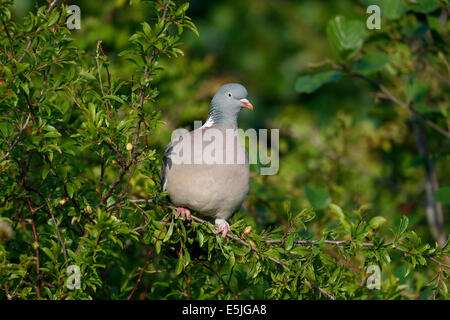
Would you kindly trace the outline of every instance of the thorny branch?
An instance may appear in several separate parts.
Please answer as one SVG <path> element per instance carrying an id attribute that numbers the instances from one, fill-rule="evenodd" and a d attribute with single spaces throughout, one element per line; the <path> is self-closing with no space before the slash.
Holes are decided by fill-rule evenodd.
<path id="1" fill-rule="evenodd" d="M 141 153 L 138 150 L 137 146 L 140 135 L 140 131 L 141 125 L 144 121 L 144 117 L 141 113 L 135 127 L 135 131 L 133 135 L 132 144 L 132 156 L 130 161 L 124 166 L 122 166 L 116 179 L 103 197 L 101 203 L 100 201 L 99 207 L 104 206 L 105 202 L 112 194 L 121 181 L 124 176 L 128 173 L 130 173 L 130 179 L 135 171 L 138 162 L 138 158 Z M 144 80 L 148 79 L 151 71 L 150 67 L 159 52 L 156 46 L 152 51 L 151 56 L 145 69 Z M 144 86 L 141 90 L 140 100 L 138 108 L 138 112 L 142 111 L 145 99 L 146 91 Z M 161 18 L 164 19 L 166 15 L 171 1 L 169 0 L 164 8 L 162 12 Z M 132 167 L 131 172 L 129 171 L 130 167 Z"/>
<path id="2" fill-rule="evenodd" d="M 342 247 L 351 243 L 351 240 L 293 240 L 295 245 L 309 246 L 321 243 L 338 247 Z M 158 205 L 164 207 L 175 210 L 178 209 L 171 205 L 160 203 L 156 203 L 151 199 L 129 199 L 128 201 L 133 204 L 141 203 Z M 257 251 L 257 249 L 241 238 L 237 235 L 227 234 L 227 238 L 238 242 L 247 247 L 251 247 L 253 251 Z M 424 257 L 432 261 L 438 265 L 445 268 L 450 269 L 450 265 L 447 264 L 436 259 L 433 255 L 427 254 L 423 254 Z M 413 254 L 391 243 L 383 246 L 400 252 L 406 255 L 411 255 Z M 209 222 L 191 214 L 192 220 L 205 225 L 210 225 L 213 231 L 216 232 L 215 227 L 209 223 Z M 284 243 L 285 239 L 263 239 L 261 240 L 267 244 L 277 244 Z M 284 263 L 277 259 L 269 258 L 270 260 L 288 270 L 289 269 Z M 368 248 L 376 248 L 376 245 L 370 242 L 364 242 L 361 247 Z M 108 211 L 113 210 L 119 206 L 115 205 L 108 208 Z M 126 202 L 123 200 L 119 205 Z"/>

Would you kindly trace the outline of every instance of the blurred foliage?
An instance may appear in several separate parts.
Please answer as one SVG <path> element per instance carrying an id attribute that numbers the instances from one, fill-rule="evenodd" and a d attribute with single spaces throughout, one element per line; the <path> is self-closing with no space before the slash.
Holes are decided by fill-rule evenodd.
<path id="1" fill-rule="evenodd" d="M 0 4 L 0 295 L 1 299 L 99 299 L 147 298 L 156 299 L 233 299 L 332 299 L 448 299 L 448 247 L 448 218 L 434 240 L 426 217 L 427 185 L 430 164 L 441 188 L 434 190 L 435 199 L 448 214 L 450 177 L 449 100 L 449 8 L 446 1 L 431 0 L 311 1 L 193 1 L 188 5 L 178 1 L 72 1 L 81 7 L 81 29 L 69 31 L 65 26 L 66 10 L 59 2 L 50 11 L 47 1 L 3 0 Z M 209 101 L 217 88 L 228 81 L 244 83 L 256 111 L 240 115 L 241 128 L 280 128 L 280 170 L 276 176 L 261 176 L 253 165 L 250 192 L 241 210 L 231 220 L 234 240 L 215 235 L 212 224 L 172 220 L 172 210 L 159 186 L 160 157 L 173 129 L 180 127 L 192 128 L 194 120 L 206 119 Z M 365 28 L 367 5 L 378 4 L 382 10 L 380 31 Z M 381 290 L 367 289 L 368 266 L 379 265 L 382 271 Z M 71 290 L 65 286 L 70 276 L 69 265 L 81 267 L 81 289 Z M 129 201 L 140 198 L 151 199 L 152 203 Z"/>

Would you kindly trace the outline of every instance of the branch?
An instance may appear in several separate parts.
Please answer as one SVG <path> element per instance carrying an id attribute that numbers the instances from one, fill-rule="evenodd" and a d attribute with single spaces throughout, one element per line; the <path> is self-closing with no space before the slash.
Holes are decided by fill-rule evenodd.
<path id="1" fill-rule="evenodd" d="M 132 165 L 132 170 L 130 180 L 133 175 L 137 165 L 137 159 L 140 154 L 138 151 L 137 146 L 140 134 L 140 130 L 141 124 L 144 120 L 143 115 L 140 115 L 137 121 L 134 134 L 133 133 L 132 148 L 132 159 L 124 166 L 122 166 L 116 179 L 110 187 L 107 192 L 103 197 L 99 205 L 100 207 L 104 205 L 107 199 L 111 196 L 115 189 L 121 181 L 125 174 L 129 173 L 129 169 Z M 150 73 L 150 67 L 156 57 L 159 52 L 157 48 L 153 48 L 151 56 L 145 69 L 144 80 L 148 80 Z M 141 90 L 141 94 L 138 109 L 140 111 L 142 110 L 145 99 L 146 90 L 144 86 Z M 161 17 L 164 19 L 167 13 L 171 0 L 169 0 L 163 10 Z"/>
<path id="2" fill-rule="evenodd" d="M 101 92 L 104 98 L 104 101 L 107 113 L 111 120 L 111 116 L 109 108 L 108 99 L 104 96 L 106 95 L 104 91 L 103 86 L 101 74 L 101 67 L 99 59 L 99 53 L 101 46 L 101 40 L 98 40 L 97 43 L 97 50 L 95 59 L 96 59 L 98 75 L 99 79 L 99 84 Z M 104 55 L 103 50 L 101 50 L 101 51 Z"/>
<path id="3" fill-rule="evenodd" d="M 418 150 L 419 156 L 423 159 L 424 163 L 426 180 L 425 182 L 426 200 L 426 215 L 433 236 L 442 246 L 446 239 L 444 228 L 444 217 L 441 203 L 436 201 L 435 194 L 439 187 L 438 182 L 438 178 L 436 173 L 434 164 L 430 158 L 426 136 L 421 124 L 416 119 L 412 119 L 413 130 Z"/>
<path id="4" fill-rule="evenodd" d="M 150 258 L 159 240 L 162 240 L 160 237 L 162 233 L 165 229 L 166 225 L 164 223 L 163 226 L 161 229 L 161 230 L 156 238 L 155 242 L 153 246 L 149 251 L 147 255 L 146 263 L 145 264 L 141 271 L 139 276 L 132 291 L 128 297 L 127 300 L 130 300 L 132 297 L 137 287 L 140 282 L 145 271 L 149 263 Z M 172 214 L 169 214 L 168 219 L 166 220 L 170 220 Z"/>
<path id="5" fill-rule="evenodd" d="M 352 240 L 294 240 L 294 244 L 298 245 L 309 246 L 321 243 L 338 247 L 350 244 Z M 176 210 L 176 207 L 168 204 L 161 203 L 157 203 L 152 199 L 127 199 L 129 200 L 124 200 L 109 207 L 107 211 L 113 210 L 127 201 L 133 204 L 143 203 L 157 205 L 171 209 Z M 244 240 L 236 235 L 227 234 L 228 238 L 238 242 L 245 246 L 250 246 L 252 250 L 257 252 L 256 248 L 252 246 Z M 449 265 L 438 260 L 432 255 L 428 254 L 421 254 L 426 258 L 434 262 L 440 266 L 450 269 L 450 265 Z M 384 246 L 411 256 L 412 253 L 401 248 L 392 243 Z M 197 217 L 197 216 L 191 214 L 192 220 L 202 224 L 208 224 L 212 227 L 214 232 L 217 231 L 215 227 L 207 221 Z M 284 243 L 284 239 L 263 239 L 261 240 L 267 244 L 277 244 Z M 287 270 L 289 270 L 289 268 L 279 260 L 271 258 L 268 259 L 280 265 Z M 365 242 L 360 245 L 365 248 L 375 248 L 374 244 L 369 242 Z"/>
<path id="6" fill-rule="evenodd" d="M 8 158 L 13 149 L 15 148 L 21 136 L 28 125 L 31 118 L 31 114 L 28 114 L 28 116 L 25 122 L 16 138 L 11 145 L 8 151 L 5 155 L 0 161 L 1 162 Z"/>
<path id="7" fill-rule="evenodd" d="M 65 242 L 64 242 L 60 232 L 58 226 L 57 222 L 49 206 L 50 211 L 49 212 L 51 216 L 53 222 L 54 222 L 57 233 L 57 236 L 60 242 L 63 251 L 63 255 L 66 262 L 68 258 L 65 245 Z"/>
<path id="8" fill-rule="evenodd" d="M 426 175 L 426 181 L 425 188 L 427 197 L 426 210 L 427 217 L 433 237 L 442 245 L 445 240 L 443 211 L 442 210 L 442 205 L 435 200 L 435 193 L 439 186 L 438 185 L 437 175 L 433 164 L 429 157 L 426 137 L 419 122 L 412 118 L 411 120 L 414 133 L 419 154 L 424 160 Z M 413 104 L 409 102 L 404 102 L 396 97 L 381 83 L 363 75 L 355 73 L 347 68 L 339 66 L 333 65 L 334 69 L 343 70 L 351 76 L 360 78 L 378 87 L 391 101 L 405 109 L 410 113 L 411 112 L 419 118 L 426 124 L 450 140 L 450 133 L 441 128 L 433 122 L 427 119 L 421 114 L 414 109 Z"/>
<path id="9" fill-rule="evenodd" d="M 312 287 L 318 290 L 326 296 L 331 300 L 335 300 L 334 296 L 329 293 L 325 290 L 318 286 L 313 284 L 311 284 Z"/>
<path id="10" fill-rule="evenodd" d="M 151 199 L 129 199 L 128 202 L 135 204 L 139 203 L 154 204 L 174 210 L 178 209 L 174 206 L 170 205 L 161 203 L 156 203 Z M 251 247 L 253 251 L 257 252 L 257 248 L 254 247 L 236 235 L 227 234 L 227 238 L 238 242 L 247 247 Z M 213 232 L 217 232 L 216 228 L 207 221 L 197 217 L 193 215 L 191 215 L 192 220 L 202 224 L 209 225 L 212 227 Z M 269 257 L 269 260 L 283 267 L 284 269 L 289 270 L 289 268 L 282 262 L 278 259 L 273 258 Z M 114 204 L 107 209 L 107 211 L 113 210 L 123 203 L 127 200 L 122 200 L 121 202 Z"/>
<path id="11" fill-rule="evenodd" d="M 9 40 L 10 47 L 12 56 L 15 60 L 15 54 L 13 40 L 10 34 L 5 21 L 4 19 L 3 22 L 5 33 L 6 33 Z"/>
<path id="12" fill-rule="evenodd" d="M 227 238 L 231 239 L 238 242 L 247 247 L 251 247 L 253 251 L 257 252 L 257 249 L 236 235 L 227 234 Z M 152 199 L 129 199 L 128 201 L 133 204 L 140 203 L 152 204 L 156 204 Z M 213 227 L 212 228 L 213 232 L 217 232 L 216 228 L 210 224 L 206 221 L 193 215 L 191 215 L 192 220 L 202 224 L 207 224 Z M 289 269 L 284 263 L 277 259 L 269 257 L 269 260 L 283 267 L 284 269 L 289 270 Z M 174 210 L 178 209 L 174 206 L 162 203 L 158 203 L 157 205 L 168 208 Z M 107 210 L 108 211 L 112 210 L 116 208 L 121 204 L 125 202 L 125 200 L 117 203 L 109 207 Z"/>
<path id="13" fill-rule="evenodd" d="M 216 274 L 219 279 L 222 283 L 224 287 L 225 290 L 225 288 L 235 297 L 233 298 L 237 299 L 239 298 L 237 294 L 233 292 L 229 285 L 229 283 L 227 284 L 220 273 L 220 272 L 215 270 L 211 267 L 196 258 L 194 258 L 194 262 L 201 265 L 210 271 Z"/>
<path id="14" fill-rule="evenodd" d="M 27 51 L 29 50 L 34 39 L 34 38 L 32 35 L 29 39 L 25 49 L 21 56 L 19 57 L 18 62 L 19 63 L 23 60 L 25 56 Z M 47 13 L 50 14 L 52 12 L 57 1 L 58 0 L 53 0 L 50 4 L 48 10 L 47 8 Z"/>
<path id="15" fill-rule="evenodd" d="M 39 245 L 39 237 L 34 219 L 35 214 L 39 209 L 43 207 L 44 206 L 41 206 L 37 208 L 32 208 L 31 202 L 29 198 L 28 197 L 27 202 L 31 216 L 31 222 L 34 240 L 33 247 L 35 251 L 36 263 L 36 290 L 37 298 L 41 298 L 40 291 L 41 284 L 40 281 L 40 266 Z"/>
<path id="16" fill-rule="evenodd" d="M 339 247 L 350 244 L 352 240 L 323 240 L 323 243 L 334 246 Z M 450 269 L 450 265 L 447 264 L 438 260 L 430 254 L 422 254 L 423 257 L 427 258 L 440 266 L 445 268 Z M 300 245 L 307 246 L 316 244 L 322 242 L 319 240 L 294 240 L 294 244 Z M 412 253 L 392 244 L 387 244 L 386 247 L 390 248 L 397 251 L 401 252 L 407 255 L 414 255 Z M 263 239 L 263 241 L 269 244 L 272 243 L 282 243 L 285 241 L 282 239 Z M 374 243 L 366 242 L 361 244 L 362 247 L 367 248 L 375 248 Z"/>
<path id="17" fill-rule="evenodd" d="M 385 94 L 387 98 L 396 104 L 400 106 L 408 111 L 413 113 L 419 117 L 429 126 L 434 130 L 450 140 L 450 133 L 443 129 L 433 122 L 425 118 L 421 113 L 414 109 L 414 107 L 394 96 L 383 84 L 365 76 L 361 74 L 353 73 L 352 71 L 346 70 L 347 74 L 353 77 L 359 78 L 364 80 L 369 83 L 375 86 Z M 342 71 L 342 68 L 337 69 Z"/>

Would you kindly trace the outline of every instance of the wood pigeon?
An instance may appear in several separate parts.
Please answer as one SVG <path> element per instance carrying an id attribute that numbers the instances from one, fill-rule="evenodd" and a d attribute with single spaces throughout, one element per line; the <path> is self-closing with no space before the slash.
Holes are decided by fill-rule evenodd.
<path id="1" fill-rule="evenodd" d="M 208 119 L 203 126 L 174 138 L 165 148 L 161 173 L 161 183 L 163 191 L 167 191 L 171 201 L 178 207 L 175 218 L 181 216 L 191 220 L 191 210 L 195 210 L 204 216 L 215 218 L 217 233 L 221 232 L 224 238 L 231 229 L 226 220 L 240 208 L 247 195 L 249 188 L 249 164 L 247 151 L 239 139 L 237 121 L 238 114 L 243 107 L 253 110 L 252 104 L 246 99 L 247 91 L 243 85 L 232 83 L 221 86 L 211 101 Z"/>

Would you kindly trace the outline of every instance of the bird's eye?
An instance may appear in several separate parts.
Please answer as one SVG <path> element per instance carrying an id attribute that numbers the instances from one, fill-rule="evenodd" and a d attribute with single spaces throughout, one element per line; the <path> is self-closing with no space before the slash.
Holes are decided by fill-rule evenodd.
<path id="1" fill-rule="evenodd" d="M 232 95 L 230 91 L 228 94 L 228 97 L 231 97 Z"/>

